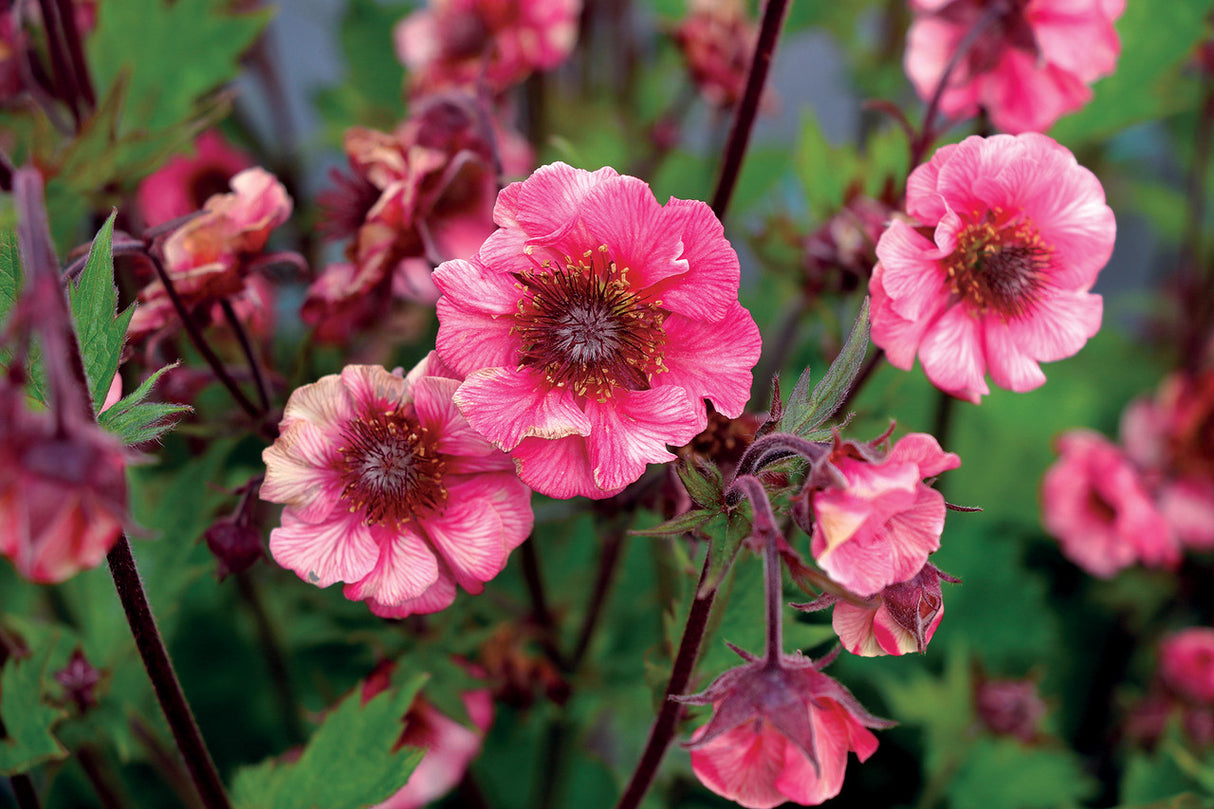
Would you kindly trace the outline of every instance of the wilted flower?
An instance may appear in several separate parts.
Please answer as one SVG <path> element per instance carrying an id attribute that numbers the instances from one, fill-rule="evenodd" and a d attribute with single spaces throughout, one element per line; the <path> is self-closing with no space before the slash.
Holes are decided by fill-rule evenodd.
<path id="1" fill-rule="evenodd" d="M 829 455 L 816 464 L 794 506 L 793 517 L 811 537 L 811 551 L 818 565 L 837 583 L 861 597 L 875 596 L 891 585 L 911 580 L 923 569 L 929 555 L 939 548 L 946 512 L 944 497 L 923 481 L 961 465 L 957 455 L 943 451 L 934 437 L 919 432 L 902 436 L 888 452 L 856 442 L 838 440 Z"/>
<path id="2" fill-rule="evenodd" d="M 288 400 L 278 440 L 262 454 L 268 469 L 260 493 L 262 499 L 286 504 L 281 526 L 270 533 L 270 550 L 277 562 L 320 588 L 344 580 L 346 598 L 367 601 L 373 613 L 390 618 L 442 610 L 454 600 L 456 583 L 475 595 L 504 567 L 508 554 L 526 538 L 532 526 L 529 492 L 514 475 L 509 459 L 472 431 L 450 400 L 459 383 L 433 352 L 405 377 L 374 366 L 351 366 L 296 390 Z"/>
<path id="3" fill-rule="evenodd" d="M 687 15 L 676 28 L 674 35 L 693 80 L 708 102 L 717 106 L 727 108 L 737 104 L 744 92 L 758 34 L 757 25 L 748 15 L 745 3 L 740 0 L 691 0 Z"/>
<path id="4" fill-rule="evenodd" d="M 554 68 L 568 57 L 576 40 L 581 0 L 430 0 L 428 8 L 416 11 L 398 23 L 394 31 L 397 55 L 410 71 L 413 91 L 427 91 L 456 85 L 474 85 L 483 78 L 492 91 L 501 91 L 522 80 L 534 70 Z"/>
<path id="5" fill-rule="evenodd" d="M 1116 225 L 1098 178 L 1077 163 L 1068 149 L 1039 134 L 971 138 L 939 149 L 929 163 L 916 168 L 908 180 L 907 212 L 934 231 L 934 242 L 905 221 L 893 220 L 877 245 L 878 262 L 872 277 L 872 338 L 895 366 L 909 371 L 917 354 L 928 378 L 941 390 L 976 403 L 989 391 L 984 377 L 988 371 L 997 385 L 1018 392 L 1032 390 L 1046 381 L 1037 363 L 1073 356 L 1101 327 L 1102 298 L 1088 292 L 1112 252 Z"/>
<path id="6" fill-rule="evenodd" d="M 677 698 L 682 702 L 698 705 L 713 704 L 713 719 L 693 734 L 689 743 L 693 771 L 703 784 L 715 793 L 750 809 L 767 809 L 789 801 L 814 806 L 840 793 L 850 750 L 855 752 L 861 763 L 871 756 L 879 744 L 868 728 L 885 728 L 894 724 L 870 715 L 843 685 L 819 671 L 821 665 L 799 655 L 781 655 L 778 660 L 760 660 L 742 652 L 748 663 L 724 673 L 699 695 Z"/>
<path id="7" fill-rule="evenodd" d="M 1080 108 L 1093 97 L 1089 85 L 1114 70 L 1121 45 L 1113 23 L 1124 12 L 1125 0 L 910 0 L 916 17 L 908 32 L 905 69 L 921 98 L 930 99 L 955 53 L 976 24 L 985 26 L 950 76 L 940 101 L 941 111 L 954 118 L 974 115 L 981 108 L 987 110 L 995 127 L 1008 132 L 1046 131 L 1060 116 Z"/>
<path id="8" fill-rule="evenodd" d="M 470 261 L 447 261 L 434 272 L 439 289 L 437 350 L 464 379 L 455 400 L 473 428 L 511 455 L 525 483 L 553 497 L 611 497 L 641 476 L 647 463 L 674 459 L 665 446 L 685 444 L 706 427 L 705 396 L 726 416 L 739 416 L 749 396 L 751 369 L 759 357 L 760 337 L 752 317 L 737 301 L 740 264 L 717 219 L 703 202 L 673 199 L 661 207 L 645 182 L 605 168 L 593 173 L 558 163 L 538 169 L 528 180 L 508 186 L 499 194 L 494 220 L 501 226 Z"/>
<path id="9" fill-rule="evenodd" d="M 201 209 L 211 197 L 228 191 L 230 181 L 236 174 L 253 165 L 252 158 L 231 146 L 217 130 L 209 130 L 199 136 L 194 143 L 196 153 L 192 156 L 176 156 L 140 183 L 137 192 L 137 201 L 146 227 L 152 227 Z"/>
<path id="10" fill-rule="evenodd" d="M 1060 457 L 1046 473 L 1042 485 L 1043 522 L 1047 531 L 1059 540 L 1063 554 L 1094 576 L 1107 578 L 1137 561 L 1149 566 L 1173 566 L 1179 562 L 1180 552 L 1174 532 L 1152 502 L 1135 467 L 1121 450 L 1099 434 L 1084 429 L 1067 432 L 1058 441 Z"/>

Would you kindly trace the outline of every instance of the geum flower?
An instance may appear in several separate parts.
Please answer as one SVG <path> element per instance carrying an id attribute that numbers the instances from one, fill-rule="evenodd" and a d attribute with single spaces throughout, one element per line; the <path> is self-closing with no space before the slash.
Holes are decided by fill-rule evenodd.
<path id="1" fill-rule="evenodd" d="M 1180 547 L 1174 531 L 1149 496 L 1140 473 L 1121 449 L 1097 433 L 1086 430 L 1072 430 L 1057 440 L 1060 458 L 1046 472 L 1042 482 L 1041 499 L 1045 530 L 1058 539 L 1064 555 L 1092 575 L 1106 579 L 1136 562 L 1155 567 L 1173 567 L 1180 562 Z"/>
<path id="2" fill-rule="evenodd" d="M 475 595 L 504 567 L 508 554 L 528 536 L 533 523 L 528 489 L 515 477 L 509 459 L 473 432 L 450 400 L 459 383 L 433 352 L 405 377 L 374 366 L 351 366 L 294 391 L 287 404 L 278 440 L 262 454 L 268 469 L 260 493 L 262 499 L 286 504 L 281 526 L 270 533 L 270 550 L 276 562 L 321 588 L 344 580 L 346 598 L 366 601 L 373 613 L 390 618 L 442 610 L 454 600 L 457 584 Z"/>
<path id="3" fill-rule="evenodd" d="M 817 564 L 837 583 L 859 597 L 873 597 L 891 585 L 909 581 L 922 571 L 929 555 L 939 548 L 947 508 L 943 496 L 924 481 L 961 464 L 957 455 L 943 451 L 934 437 L 921 432 L 902 436 L 887 453 L 878 447 L 884 436 L 871 444 L 837 440 L 832 451 L 815 464 L 793 508 L 793 518 L 811 537 L 811 551 Z"/>
<path id="4" fill-rule="evenodd" d="M 895 366 L 909 371 L 917 354 L 928 378 L 938 389 L 976 403 L 989 391 L 985 378 L 988 371 L 996 385 L 1017 392 L 1032 390 L 1046 381 L 1038 363 L 1071 357 L 1101 328 L 1102 298 L 1089 292 L 1114 247 L 1115 221 L 1098 178 L 1077 163 L 1070 151 L 1044 135 L 1027 134 L 1018 136 L 971 137 L 938 150 L 929 163 L 916 168 L 908 180 L 907 211 L 925 227 L 894 220 L 876 245 L 879 261 L 872 276 L 872 338 Z"/>
<path id="5" fill-rule="evenodd" d="M 1093 97 L 1089 84 L 1113 72 L 1121 47 L 1114 23 L 1124 10 L 1125 0 L 910 0 L 915 19 L 908 31 L 908 44 L 904 59 L 906 72 L 919 95 L 926 100 L 934 94 L 948 64 L 975 25 L 984 26 L 951 74 L 940 100 L 941 111 L 954 118 L 975 115 L 981 107 L 988 112 L 995 127 L 1010 133 L 1047 130 L 1059 117 L 1082 107 Z"/>
<path id="6" fill-rule="evenodd" d="M 225 193 L 233 176 L 252 165 L 253 161 L 249 156 L 231 146 L 217 130 L 207 130 L 194 141 L 195 154 L 191 156 L 178 155 L 169 160 L 166 164 L 141 182 L 137 190 L 137 202 L 146 227 L 150 228 L 201 209 L 213 195 Z"/>
<path id="7" fill-rule="evenodd" d="M 717 794 L 751 809 L 767 809 L 789 801 L 814 806 L 840 793 L 850 750 L 863 762 L 877 750 L 878 740 L 867 728 L 888 728 L 894 723 L 870 715 L 843 685 L 819 671 L 830 659 L 814 662 L 799 655 L 781 654 L 777 659 L 759 659 L 733 646 L 749 663 L 721 674 L 703 693 L 675 699 L 692 705 L 714 705 L 711 722 L 697 729 L 686 746 L 690 748 L 693 771 L 702 783 Z"/>
<path id="8" fill-rule="evenodd" d="M 444 296 L 438 302 L 437 352 L 458 373 L 466 377 L 454 399 L 474 429 L 512 456 L 524 483 L 551 497 L 611 497 L 639 478 L 647 463 L 673 460 L 667 445 L 683 445 L 707 427 L 705 397 L 725 416 L 740 416 L 748 397 L 752 367 L 759 357 L 760 337 L 752 317 L 737 301 L 740 264 L 717 219 L 703 202 L 674 199 L 660 206 L 646 183 L 605 168 L 593 173 L 558 163 L 538 169 L 528 180 L 508 186 L 500 193 L 493 217 L 500 226 L 470 261 L 448 261 L 435 270 L 434 279 Z"/>

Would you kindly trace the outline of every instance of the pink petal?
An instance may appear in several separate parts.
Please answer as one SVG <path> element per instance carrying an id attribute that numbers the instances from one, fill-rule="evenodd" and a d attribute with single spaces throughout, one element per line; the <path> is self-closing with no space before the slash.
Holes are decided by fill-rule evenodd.
<path id="1" fill-rule="evenodd" d="M 661 349 L 666 370 L 654 376 L 653 381 L 657 386 L 676 386 L 684 389 L 694 401 L 709 398 L 717 410 L 733 419 L 741 414 L 749 398 L 752 379 L 751 371 L 761 354 L 761 336 L 753 319 L 747 310 L 735 301 L 720 320 L 713 322 L 692 319 L 676 314 L 669 315 L 664 322 L 667 344 Z"/>
<path id="2" fill-rule="evenodd" d="M 683 239 L 681 258 L 688 270 L 685 274 L 674 276 L 654 285 L 648 292 L 661 300 L 664 309 L 694 318 L 717 321 L 724 318 L 737 303 L 740 274 L 740 264 L 736 253 L 724 234 L 723 225 L 703 201 L 671 198 L 662 210 L 661 219 L 663 226 Z M 647 270 L 644 281 L 635 281 L 635 286 L 648 286 L 653 283 Z"/>
<path id="3" fill-rule="evenodd" d="M 274 444 L 264 450 L 262 455 L 266 468 L 266 475 L 259 492 L 260 498 L 268 502 L 282 503 L 293 507 L 297 517 L 308 522 L 320 522 L 336 508 L 342 485 L 339 477 L 330 467 L 336 454 L 336 435 L 326 433 L 304 421 L 297 421 L 285 429 Z"/>
<path id="4" fill-rule="evenodd" d="M 284 411 L 283 420 L 284 426 L 297 420 L 306 421 L 321 429 L 332 426 L 342 427 L 352 416 L 352 408 L 340 376 L 336 374 L 331 374 L 322 377 L 314 383 L 297 388 L 290 396 Z"/>
<path id="5" fill-rule="evenodd" d="M 707 419 L 703 405 L 680 388 L 664 386 L 644 391 L 616 389 L 613 398 L 604 403 L 588 399 L 585 412 L 594 427 L 587 440 L 594 481 L 603 496 L 619 490 L 640 478 L 647 463 L 662 463 L 675 459 L 665 445 L 682 446 L 706 427 Z"/>
<path id="6" fill-rule="evenodd" d="M 978 404 L 982 395 L 990 393 L 984 378 L 986 369 L 978 320 L 962 305 L 954 305 L 943 313 L 925 334 L 919 349 L 919 358 L 930 381 L 943 391 Z"/>
<path id="7" fill-rule="evenodd" d="M 427 614 L 440 611 L 448 607 L 454 601 L 456 594 L 456 584 L 448 571 L 440 571 L 440 575 L 433 585 L 416 598 L 409 599 L 394 605 L 384 604 L 369 598 L 367 604 L 373 614 L 387 618 L 402 618 L 415 614 Z"/>
<path id="8" fill-rule="evenodd" d="M 919 477 L 931 478 L 945 471 L 957 468 L 961 465 L 961 460 L 956 454 L 943 451 L 935 436 L 924 433 L 910 433 L 899 439 L 885 458 L 885 463 L 914 463 L 918 468 Z"/>
<path id="9" fill-rule="evenodd" d="M 531 531 L 533 519 L 530 507 L 530 491 L 510 472 L 470 477 L 450 487 L 447 504 L 441 513 L 427 520 L 424 526 L 434 548 L 440 553 L 452 572 L 457 583 L 470 593 L 476 594 L 482 591 L 485 583 L 493 578 L 504 568 L 509 551 L 521 543 Z"/>
<path id="10" fill-rule="evenodd" d="M 930 318 L 942 309 L 950 294 L 945 273 L 938 262 L 945 255 L 937 247 L 905 222 L 894 220 L 880 237 L 876 249 L 879 262 L 873 275 L 890 301 L 889 306 L 903 319 L 918 321 Z"/>
<path id="11" fill-rule="evenodd" d="M 494 219 L 499 225 L 507 226 L 515 222 L 537 243 L 550 243 L 560 238 L 574 225 L 583 200 L 595 185 L 618 176 L 614 169 L 605 167 L 593 172 L 574 168 L 561 161 L 539 168 L 526 180 L 503 191 L 495 208 Z"/>
<path id="12" fill-rule="evenodd" d="M 983 327 L 982 331 L 984 350 L 992 380 L 1000 387 L 1017 392 L 1024 392 L 1038 388 L 1046 382 L 1046 377 L 1035 360 L 1021 352 L 1014 340 L 1007 321 L 999 314 L 989 314 L 983 317 Z"/>
<path id="13" fill-rule="evenodd" d="M 842 787 L 850 742 L 849 725 L 851 720 L 845 709 L 832 700 L 822 700 L 826 707 L 810 709 L 810 717 L 814 725 L 814 745 L 821 770 L 820 776 L 802 752 L 792 745 L 786 747 L 782 771 L 775 785 L 788 799 L 802 804 L 817 805 L 838 794 Z"/>
<path id="14" fill-rule="evenodd" d="M 380 549 L 370 530 L 358 517 L 343 513 L 325 522 L 314 524 L 301 521 L 290 507 L 282 514 L 282 525 L 271 532 L 269 545 L 272 555 L 278 564 L 295 572 L 303 579 L 320 587 L 326 587 L 337 581 L 357 581 L 372 571 L 379 557 Z"/>
<path id="15" fill-rule="evenodd" d="M 440 573 L 435 556 L 420 533 L 412 526 L 406 526 L 398 530 L 379 528 L 372 530 L 378 535 L 380 551 L 376 564 L 366 576 L 356 582 L 346 585 L 343 591 L 346 598 L 353 600 L 373 600 L 382 605 L 395 605 L 420 596 L 438 580 Z"/>
<path id="16" fill-rule="evenodd" d="M 877 608 L 853 605 L 845 601 L 840 601 L 833 607 L 832 618 L 832 627 L 846 650 L 859 656 L 879 656 L 886 653 L 877 642 L 873 632 L 873 623 Z"/>
<path id="17" fill-rule="evenodd" d="M 766 722 L 760 722 L 760 732 L 754 732 L 753 723 L 747 722 L 725 733 L 704 747 L 692 750 L 691 757 L 693 771 L 702 784 L 715 793 L 750 809 L 770 809 L 787 801 L 788 797 L 774 786 L 785 764 L 784 748 L 793 746 Z"/>
<path id="18" fill-rule="evenodd" d="M 1082 292 L 1055 291 L 1042 296 L 1030 313 L 1006 322 L 1007 338 L 1025 355 L 1039 361 L 1055 361 L 1075 355 L 1100 329 L 1103 309 L 1101 296 Z"/>
<path id="19" fill-rule="evenodd" d="M 587 438 L 576 435 L 553 440 L 534 438 L 524 438 L 510 454 L 521 480 L 537 492 L 554 498 L 565 499 L 576 496 L 601 497 L 615 495 L 618 491 L 604 493 L 595 484 L 588 455 Z"/>
<path id="20" fill-rule="evenodd" d="M 934 323 L 936 314 L 928 318 L 905 319 L 894 308 L 894 301 L 885 293 L 882 283 L 884 265 L 878 264 L 870 281 L 871 309 L 871 339 L 876 345 L 884 350 L 891 365 L 904 370 L 909 370 L 914 366 L 915 357 L 924 334 Z"/>
<path id="21" fill-rule="evenodd" d="M 498 267 L 458 259 L 444 262 L 435 269 L 432 277 L 450 307 L 456 306 L 469 312 L 488 315 L 511 315 L 516 311 L 520 294 L 514 279 L 509 272 L 528 268 L 531 263 L 525 260 L 520 246 L 519 251 L 508 253 L 518 259 L 518 266 Z M 486 243 L 482 250 L 491 244 L 498 245 L 515 231 L 497 231 Z"/>
<path id="22" fill-rule="evenodd" d="M 444 295 L 436 305 L 440 325 L 436 338 L 436 347 L 442 359 L 461 377 L 481 368 L 517 366 L 521 347 L 519 339 L 511 333 L 515 323 L 513 316 L 487 314 L 465 306 Z"/>
<path id="23" fill-rule="evenodd" d="M 341 382 L 346 388 L 356 411 L 360 414 L 371 412 L 392 410 L 408 398 L 407 384 L 403 376 L 391 373 L 379 365 L 346 365 L 341 372 Z"/>
<path id="24" fill-rule="evenodd" d="M 510 459 L 471 427 L 455 405 L 453 397 L 460 384 L 458 380 L 430 377 L 418 379 L 413 388 L 414 405 L 420 424 L 438 435 L 437 448 L 444 455 L 446 474 L 514 470 Z"/>
<path id="25" fill-rule="evenodd" d="M 503 368 L 485 368 L 469 375 L 453 398 L 471 426 L 503 450 L 511 451 L 526 437 L 554 439 L 572 435 L 589 435 L 592 423 L 578 405 L 576 396 L 567 388 L 551 387 L 540 374 L 530 369 L 510 370 Z"/>

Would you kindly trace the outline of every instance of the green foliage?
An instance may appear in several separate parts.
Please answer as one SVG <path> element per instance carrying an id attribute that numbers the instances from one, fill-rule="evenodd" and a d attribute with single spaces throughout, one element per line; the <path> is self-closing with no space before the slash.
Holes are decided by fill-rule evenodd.
<path id="1" fill-rule="evenodd" d="M 404 784 L 422 757 L 424 751 L 405 748 L 397 752 L 392 749 L 402 731 L 402 718 L 427 677 L 420 675 L 377 696 L 363 706 L 358 691 L 350 694 L 328 714 L 312 736 L 299 759 L 291 763 L 268 762 L 238 771 L 232 789 L 232 800 L 236 809 L 346 809 L 380 803 Z"/>
<path id="2" fill-rule="evenodd" d="M 860 150 L 850 145 L 833 146 L 826 138 L 814 114 L 806 113 L 803 118 L 799 137 L 794 147 L 794 166 L 804 191 L 811 216 L 818 221 L 824 221 L 841 208 L 853 192 L 858 191 L 875 198 L 881 196 L 888 181 L 899 179 L 906 170 L 909 157 L 909 148 L 906 134 L 897 127 L 889 126 L 876 130 Z"/>
<path id="3" fill-rule="evenodd" d="M 58 637 L 53 635 L 44 639 L 44 643 L 34 648 L 29 656 L 22 658 L 10 658 L 0 672 L 0 717 L 7 735 L 0 740 L 0 776 L 24 772 L 38 764 L 64 758 L 68 753 L 51 733 L 52 727 L 65 715 L 62 710 L 47 703 L 43 695 L 43 683 L 51 656 L 54 652 Z"/>
<path id="4" fill-rule="evenodd" d="M 15 302 L 21 286 L 21 265 L 17 238 L 14 231 L 3 228 L 0 232 L 0 324 L 3 324 Z"/>
<path id="5" fill-rule="evenodd" d="M 1094 780 L 1084 772 L 1076 755 L 1068 749 L 1055 746 L 1028 746 L 1014 739 L 984 737 L 971 744 L 962 763 L 950 785 L 948 793 L 952 809 L 1049 809 L 1075 806 L 1093 795 L 1096 789 Z"/>
<path id="6" fill-rule="evenodd" d="M 700 595 L 703 596 L 719 587 L 737 556 L 743 542 L 751 534 L 751 507 L 748 500 L 743 500 L 734 508 L 724 513 L 719 514 L 707 523 L 702 530 L 710 538 L 709 551 L 709 571 L 700 588 Z"/>
<path id="7" fill-rule="evenodd" d="M 819 439 L 830 433 L 819 429 L 842 406 L 853 386 L 865 358 L 869 341 L 869 301 L 866 296 L 846 342 L 822 378 L 810 391 L 809 386 L 811 373 L 807 367 L 783 406 L 783 414 L 777 427 L 778 431 L 789 432 L 811 440 Z"/>
<path id="8" fill-rule="evenodd" d="M 143 401 L 151 394 L 152 390 L 164 373 L 176 367 L 175 363 L 160 369 L 147 378 L 135 391 L 119 400 L 99 415 L 98 422 L 102 427 L 118 436 L 128 445 L 141 444 L 157 440 L 174 427 L 176 416 L 192 411 L 190 406 L 178 404 Z"/>
<path id="9" fill-rule="evenodd" d="M 69 285 L 68 294 L 73 321 L 95 410 L 100 409 L 118 367 L 128 324 L 134 313 L 133 305 L 116 316 L 117 290 L 114 284 L 112 252 L 112 233 L 116 211 L 109 216 L 92 243 L 86 265 L 79 278 Z"/>

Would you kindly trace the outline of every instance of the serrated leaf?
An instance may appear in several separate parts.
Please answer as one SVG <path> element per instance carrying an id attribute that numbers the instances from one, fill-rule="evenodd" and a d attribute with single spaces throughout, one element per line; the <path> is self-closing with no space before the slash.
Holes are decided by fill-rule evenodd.
<path id="1" fill-rule="evenodd" d="M 16 235 L 12 230 L 4 229 L 0 231 L 0 324 L 3 324 L 16 299 L 21 283 L 22 276 L 18 245 Z"/>
<path id="2" fill-rule="evenodd" d="M 723 501 L 723 479 L 720 471 L 714 464 L 694 464 L 680 458 L 676 466 L 677 473 L 688 493 L 695 504 L 704 508 L 719 509 Z"/>
<path id="3" fill-rule="evenodd" d="M 784 413 L 779 430 L 792 433 L 810 440 L 817 440 L 823 433 L 817 429 L 833 416 L 846 399 L 863 363 L 868 348 L 870 324 L 869 315 L 869 300 L 866 296 L 846 342 L 822 378 L 810 392 L 809 385 L 811 376 L 810 369 L 805 369 L 784 405 Z"/>
<path id="4" fill-rule="evenodd" d="M 238 771 L 232 789 L 232 802 L 237 809 L 347 809 L 379 803 L 403 786 L 425 752 L 408 748 L 395 752 L 391 751 L 402 730 L 402 719 L 427 676 L 420 674 L 398 688 L 387 690 L 362 706 L 360 689 L 352 693 L 327 715 L 322 725 L 316 730 L 299 759 L 289 764 L 278 764 L 272 761 Z"/>
<path id="5" fill-rule="evenodd" d="M 42 697 L 42 683 L 58 638 L 57 634 L 51 637 L 47 644 L 34 650 L 29 657 L 8 660 L 0 674 L 0 714 L 7 736 L 0 740 L 0 776 L 24 772 L 42 762 L 64 759 L 68 753 L 51 732 L 53 725 L 65 715 L 61 709 L 47 704 Z"/>
<path id="6" fill-rule="evenodd" d="M 1095 780 L 1084 772 L 1076 755 L 1067 748 L 1030 747 L 1013 738 L 982 738 L 967 745 L 964 759 L 948 789 L 949 805 L 955 809 L 1050 809 L 1061 806 L 1077 806 L 1093 795 L 1097 786 Z"/>
<path id="7" fill-rule="evenodd" d="M 802 117 L 800 136 L 794 148 L 794 165 L 806 194 L 808 206 L 812 215 L 819 221 L 825 220 L 843 205 L 848 185 L 851 179 L 857 172 L 860 160 L 853 147 L 834 147 L 827 140 L 815 116 L 808 113 Z"/>
<path id="8" fill-rule="evenodd" d="M 69 286 L 68 294 L 73 322 L 75 328 L 95 410 L 100 407 L 117 371 L 126 335 L 127 326 L 134 312 L 132 305 L 116 317 L 117 293 L 113 278 L 112 233 L 116 210 L 110 214 L 93 241 L 85 268 L 78 279 Z"/>
<path id="9" fill-rule="evenodd" d="M 633 535 L 658 537 L 665 536 L 677 536 L 694 530 L 702 525 L 719 512 L 708 509 L 694 509 L 652 528 L 644 529 L 633 529 L 628 532 Z"/>
<path id="10" fill-rule="evenodd" d="M 155 440 L 174 427 L 176 416 L 192 411 L 191 406 L 171 403 L 144 402 L 163 374 L 176 367 L 175 363 L 160 369 L 150 376 L 132 393 L 121 399 L 98 416 L 98 423 L 105 429 L 121 438 L 128 445 L 140 444 Z"/>
<path id="11" fill-rule="evenodd" d="M 739 506 L 726 514 L 720 514 L 710 522 L 705 531 L 710 537 L 709 552 L 709 571 L 698 593 L 698 597 L 702 598 L 719 587 L 737 556 L 743 542 L 751 533 L 751 509 L 749 501 L 743 501 Z"/>

